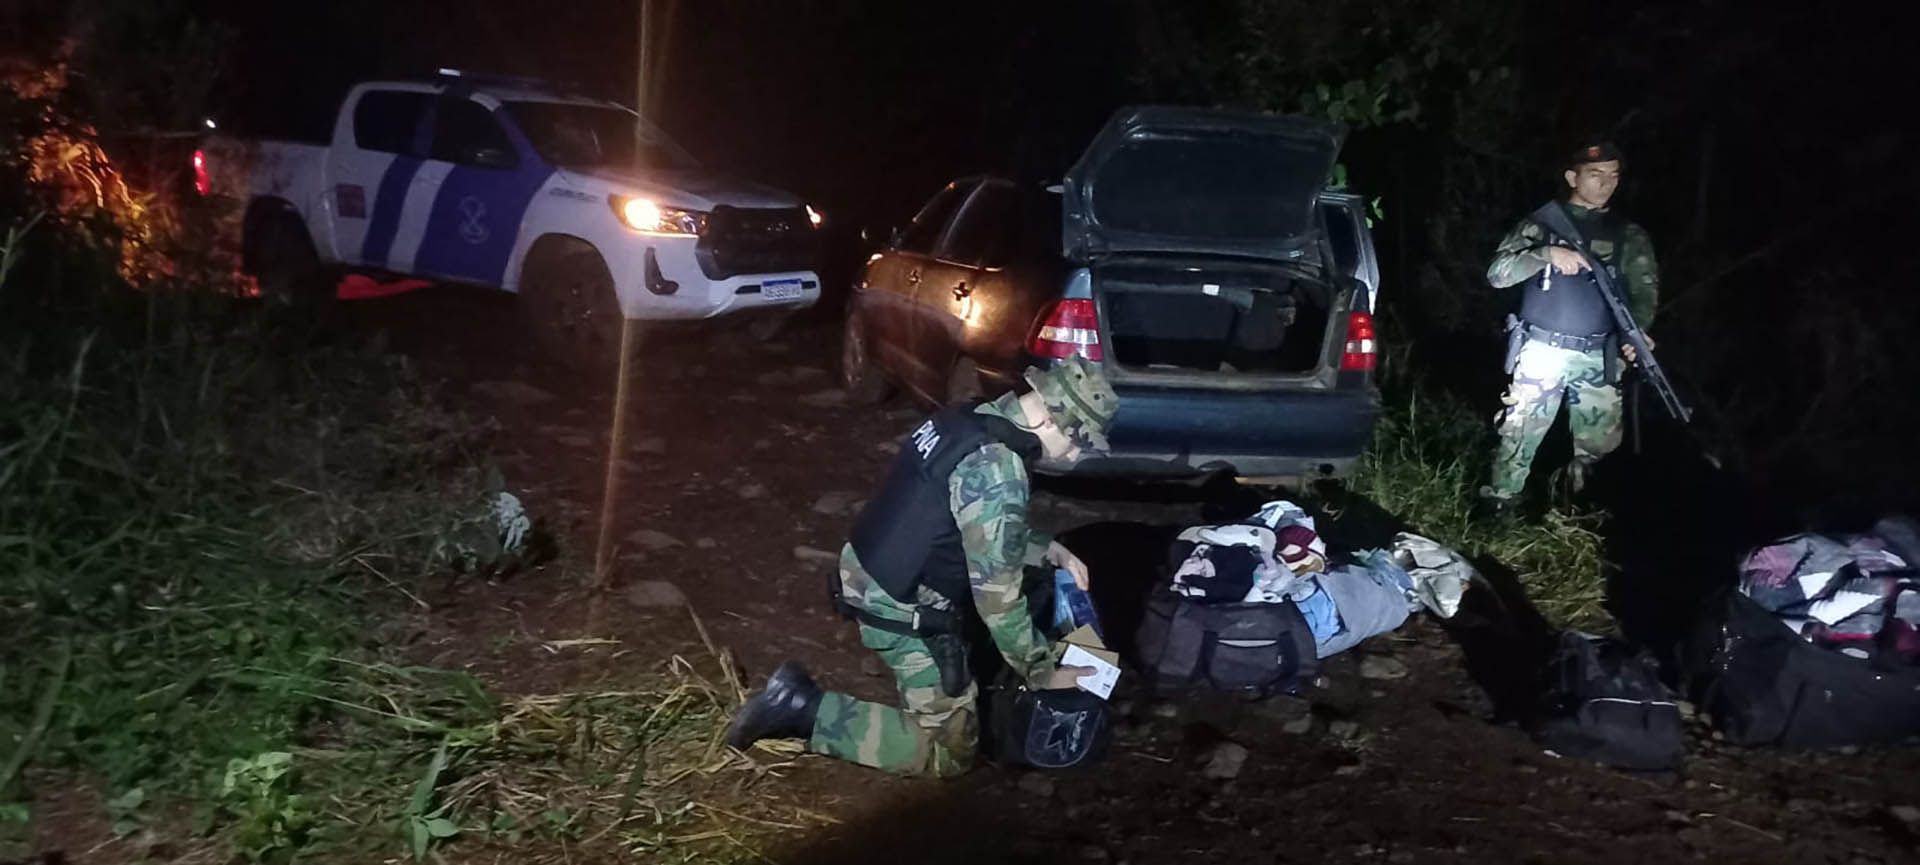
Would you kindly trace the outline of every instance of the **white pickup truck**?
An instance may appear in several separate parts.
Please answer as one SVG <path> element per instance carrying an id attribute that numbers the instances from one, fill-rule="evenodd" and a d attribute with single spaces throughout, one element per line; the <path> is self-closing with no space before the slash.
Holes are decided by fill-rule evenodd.
<path id="1" fill-rule="evenodd" d="M 703 319 L 749 310 L 788 312 L 817 302 L 821 284 L 814 268 L 821 214 L 790 194 L 709 174 L 657 128 L 627 108 L 536 82 L 443 75 L 432 80 L 367 82 L 352 88 L 339 110 L 329 144 L 210 137 L 194 155 L 196 189 L 242 206 L 242 262 L 269 298 L 300 302 L 331 298 L 339 274 L 352 271 L 473 284 L 518 293 L 537 341 L 560 361 L 600 365 L 617 353 L 621 319 Z"/>

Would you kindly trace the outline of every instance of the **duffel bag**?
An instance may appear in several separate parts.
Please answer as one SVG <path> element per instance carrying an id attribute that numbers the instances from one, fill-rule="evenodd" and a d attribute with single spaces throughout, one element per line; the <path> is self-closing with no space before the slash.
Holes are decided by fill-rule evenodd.
<path id="1" fill-rule="evenodd" d="M 1136 642 L 1142 671 L 1154 690 L 1173 691 L 1201 688 L 1262 694 L 1299 693 L 1318 673 L 1318 659 L 1312 634 L 1303 616 L 1292 602 L 1204 604 L 1164 589 L 1156 591 L 1148 602 Z"/>
<path id="2" fill-rule="evenodd" d="M 1658 663 L 1648 654 L 1617 640 L 1565 630 L 1546 668 L 1546 687 L 1539 709 L 1528 722 L 1529 732 L 1544 747 L 1568 757 L 1593 760 L 1617 768 L 1648 771 L 1677 769 L 1685 754 L 1685 734 L 1676 696 L 1659 678 Z"/>
<path id="3" fill-rule="evenodd" d="M 1841 651 L 1811 644 L 1769 611 L 1739 592 L 1728 592 L 1718 615 L 1708 616 L 1698 629 L 1690 677 L 1697 704 L 1727 740 L 1738 744 L 1820 747 L 1897 742 L 1920 737 L 1920 668 L 1907 663 L 1891 646 L 1873 646 L 1869 658 L 1853 657 Z"/>

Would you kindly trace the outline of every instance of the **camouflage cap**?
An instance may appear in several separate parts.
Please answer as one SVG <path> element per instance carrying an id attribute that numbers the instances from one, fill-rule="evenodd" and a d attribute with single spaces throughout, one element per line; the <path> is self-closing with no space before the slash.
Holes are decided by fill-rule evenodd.
<path id="1" fill-rule="evenodd" d="M 1612 142 L 1602 138 L 1594 137 L 1585 141 L 1571 153 L 1567 164 L 1569 168 L 1575 168 L 1586 164 L 1613 161 L 1623 161 L 1623 157 L 1617 146 Z"/>
<path id="2" fill-rule="evenodd" d="M 1023 376 L 1042 398 L 1056 425 L 1081 449 L 1096 453 L 1105 453 L 1110 449 L 1105 433 L 1111 428 L 1118 405 L 1118 398 L 1100 367 L 1075 354 L 1048 369 L 1029 367 Z"/>

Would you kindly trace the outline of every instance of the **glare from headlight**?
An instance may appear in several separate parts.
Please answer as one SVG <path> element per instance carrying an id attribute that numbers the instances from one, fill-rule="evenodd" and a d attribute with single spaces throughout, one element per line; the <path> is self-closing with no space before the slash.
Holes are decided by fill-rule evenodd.
<path id="1" fill-rule="evenodd" d="M 661 206 L 652 200 L 615 194 L 609 197 L 609 203 L 617 219 L 629 228 L 643 233 L 674 236 L 696 236 L 705 232 L 707 214 L 701 212 Z"/>
<path id="2" fill-rule="evenodd" d="M 622 220 L 630 227 L 642 231 L 656 231 L 660 229 L 662 218 L 661 208 L 652 201 L 640 198 L 633 198 L 625 201 L 621 209 Z"/>
<path id="3" fill-rule="evenodd" d="M 812 206 L 808 204 L 805 209 L 811 224 L 814 228 L 819 228 L 823 225 L 824 219 L 824 215 Z"/>

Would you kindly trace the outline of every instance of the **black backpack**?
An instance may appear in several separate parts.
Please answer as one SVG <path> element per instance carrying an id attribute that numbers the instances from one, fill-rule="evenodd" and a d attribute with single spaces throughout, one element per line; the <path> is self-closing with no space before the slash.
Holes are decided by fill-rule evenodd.
<path id="1" fill-rule="evenodd" d="M 1897 742 L 1920 736 L 1920 671 L 1889 646 L 1873 645 L 1868 658 L 1858 658 L 1808 642 L 1766 609 L 1739 592 L 1729 592 L 1698 625 L 1689 658 L 1690 688 L 1698 705 L 1727 740 L 1736 744 L 1818 747 Z M 1899 595 L 1886 601 L 1889 617 Z M 1916 591 L 1912 585 L 1902 585 L 1900 591 Z M 1880 633 L 1891 636 L 1893 629 L 1885 626 Z"/>
<path id="2" fill-rule="evenodd" d="M 1657 662 L 1648 654 L 1617 640 L 1571 631 L 1561 632 L 1557 647 L 1545 670 L 1545 690 L 1540 705 L 1527 726 L 1534 739 L 1544 747 L 1568 757 L 1588 759 L 1621 769 L 1654 771 L 1676 769 L 1684 758 L 1684 727 L 1675 694 L 1660 681 Z"/>
<path id="3" fill-rule="evenodd" d="M 1201 603 L 1162 587 L 1149 599 L 1135 643 L 1140 659 L 1140 667 L 1151 688 L 1161 692 L 1203 689 L 1245 692 L 1264 696 L 1281 693 L 1298 693 L 1318 675 L 1318 659 L 1313 636 L 1304 618 L 1293 603 Z"/>

